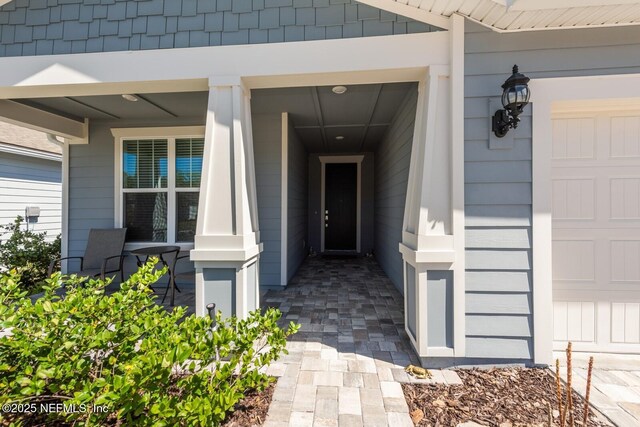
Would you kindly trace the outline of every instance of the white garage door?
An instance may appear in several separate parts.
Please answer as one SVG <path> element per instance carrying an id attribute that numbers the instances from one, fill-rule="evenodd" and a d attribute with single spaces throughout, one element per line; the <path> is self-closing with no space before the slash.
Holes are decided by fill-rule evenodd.
<path id="1" fill-rule="evenodd" d="M 572 341 L 577 351 L 640 352 L 640 109 L 633 111 L 556 114 L 553 121 L 552 187 L 553 246 L 554 349 L 564 349 L 567 341 Z"/>

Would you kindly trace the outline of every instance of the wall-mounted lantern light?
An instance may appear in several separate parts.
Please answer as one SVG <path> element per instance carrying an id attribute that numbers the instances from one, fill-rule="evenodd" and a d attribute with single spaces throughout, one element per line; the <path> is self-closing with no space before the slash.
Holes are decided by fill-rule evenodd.
<path id="1" fill-rule="evenodd" d="M 523 112 L 524 107 L 528 104 L 530 97 L 530 92 L 528 86 L 530 78 L 518 72 L 518 65 L 513 65 L 513 73 L 505 82 L 502 86 L 503 90 L 501 101 L 504 109 L 495 111 L 492 121 L 492 130 L 498 139 L 505 136 L 510 128 L 516 129 L 520 120 L 518 116 Z"/>

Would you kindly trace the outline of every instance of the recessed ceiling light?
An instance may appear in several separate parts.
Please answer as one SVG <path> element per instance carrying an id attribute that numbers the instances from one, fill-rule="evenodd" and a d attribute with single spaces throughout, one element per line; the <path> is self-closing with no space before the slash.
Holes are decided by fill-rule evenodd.
<path id="1" fill-rule="evenodd" d="M 341 141 L 339 140 L 344 140 L 345 137 L 341 135 L 338 136 L 337 135 L 335 139 Z"/>
<path id="2" fill-rule="evenodd" d="M 336 94 L 343 94 L 347 91 L 347 87 L 343 86 L 336 86 L 332 88 L 332 91 Z"/>
<path id="3" fill-rule="evenodd" d="M 128 101 L 134 102 L 138 101 L 138 98 L 135 96 L 131 94 L 122 94 L 122 98 L 123 98 Z"/>

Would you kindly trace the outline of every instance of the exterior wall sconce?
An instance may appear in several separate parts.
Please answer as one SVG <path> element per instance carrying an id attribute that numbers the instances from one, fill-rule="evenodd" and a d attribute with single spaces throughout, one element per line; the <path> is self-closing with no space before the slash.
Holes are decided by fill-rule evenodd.
<path id="1" fill-rule="evenodd" d="M 528 86 L 530 78 L 518 72 L 518 66 L 514 65 L 512 74 L 505 82 L 502 86 L 503 90 L 501 101 L 504 109 L 496 111 L 492 119 L 492 130 L 497 137 L 501 138 L 505 136 L 510 128 L 516 129 L 520 120 L 518 116 L 522 113 L 525 106 L 529 103 L 530 93 Z"/>

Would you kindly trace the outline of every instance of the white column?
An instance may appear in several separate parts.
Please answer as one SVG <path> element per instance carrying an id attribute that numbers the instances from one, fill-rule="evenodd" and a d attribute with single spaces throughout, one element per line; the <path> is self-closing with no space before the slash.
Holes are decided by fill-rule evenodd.
<path id="1" fill-rule="evenodd" d="M 257 263 L 262 246 L 259 242 L 255 177 L 250 105 L 250 94 L 238 76 L 211 78 L 206 123 L 204 156 L 196 235 L 191 257 L 196 269 L 196 314 L 206 315 L 206 305 L 212 302 L 227 316 L 234 314 L 241 318 L 259 306 L 258 271 Z"/>
<path id="2" fill-rule="evenodd" d="M 424 78 L 419 82 L 417 107 L 404 217 L 402 239 L 398 249 L 402 252 L 405 283 L 405 325 L 415 350 L 420 357 L 464 357 L 464 150 L 464 91 L 464 18 L 456 15 L 451 18 L 450 43 L 451 66 L 430 66 Z M 448 325 L 444 340 L 442 332 L 443 325 Z M 435 327 L 438 337 L 428 335 Z M 444 300 L 453 300 L 449 307 Z M 436 299 L 430 302 L 429 295 Z M 447 289 L 443 295 L 443 286 Z"/>

